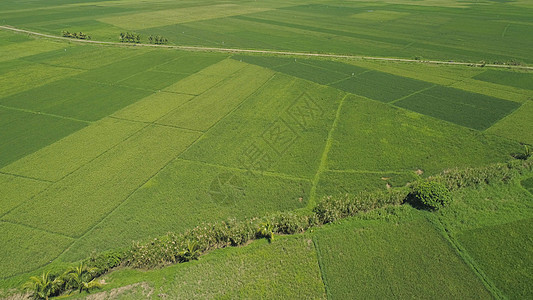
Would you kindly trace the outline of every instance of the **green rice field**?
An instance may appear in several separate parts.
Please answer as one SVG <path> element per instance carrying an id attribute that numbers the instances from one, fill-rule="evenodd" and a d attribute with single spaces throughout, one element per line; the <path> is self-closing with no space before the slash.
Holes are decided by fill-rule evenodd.
<path id="1" fill-rule="evenodd" d="M 64 31 L 89 33 L 94 43 L 32 35 L 0 27 L 0 299 L 25 282 L 29 276 L 70 265 L 102 251 L 118 249 L 171 232 L 183 232 L 203 223 L 258 217 L 278 212 L 310 212 L 323 197 L 400 188 L 452 168 L 479 167 L 508 160 L 533 144 L 533 38 L 533 2 L 525 0 L 507 1 L 347 1 L 295 0 L 235 1 L 45 0 L 5 0 L 0 2 L 0 25 L 60 37 Z M 126 269 L 106 275 L 102 298 L 157 298 L 159 293 L 171 298 L 411 298 L 525 299 L 532 297 L 533 261 L 531 233 L 533 181 L 529 173 L 510 183 L 455 191 L 453 204 L 437 212 L 419 211 L 407 205 L 367 213 L 296 236 L 281 236 L 271 242 L 255 241 L 244 247 L 217 250 L 198 261 L 145 272 Z M 140 33 L 141 44 L 119 44 L 120 32 Z M 147 47 L 149 35 L 168 37 L 168 47 Z M 459 65 L 452 62 L 508 65 L 514 68 Z M 281 51 L 288 53 L 246 53 L 227 49 Z M 301 53 L 327 54 L 331 56 L 306 56 Z M 410 59 L 414 62 L 386 60 L 390 58 Z M 441 64 L 421 63 L 437 59 Z M 196 46 L 194 50 L 173 46 Z"/>

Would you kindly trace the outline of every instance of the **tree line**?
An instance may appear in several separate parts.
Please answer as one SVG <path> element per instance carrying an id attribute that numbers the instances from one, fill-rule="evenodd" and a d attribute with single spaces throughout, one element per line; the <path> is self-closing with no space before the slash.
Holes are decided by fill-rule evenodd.
<path id="1" fill-rule="evenodd" d="M 68 31 L 62 31 L 62 35 L 63 37 L 79 39 L 90 40 L 91 38 L 89 35 L 85 34 L 82 32 L 76 33 L 78 32 L 72 32 L 72 33 Z"/>

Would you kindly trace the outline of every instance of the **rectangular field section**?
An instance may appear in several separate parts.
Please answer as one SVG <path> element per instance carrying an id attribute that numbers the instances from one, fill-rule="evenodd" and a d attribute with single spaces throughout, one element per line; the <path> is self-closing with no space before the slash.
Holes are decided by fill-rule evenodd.
<path id="1" fill-rule="evenodd" d="M 497 98 L 447 87 L 438 86 L 414 95 L 410 96 L 395 103 L 395 105 L 427 115 L 467 127 L 479 130 L 485 130 L 498 121 L 519 107 L 519 103 L 504 100 Z"/>
<path id="2" fill-rule="evenodd" d="M 103 218 L 123 201 L 134 191 L 194 141 L 198 138 L 199 134 L 173 128 L 154 126 L 149 126 L 127 140 L 52 186 L 45 192 L 34 198 L 31 203 L 26 203 L 6 215 L 2 219 L 24 224 L 74 237 L 81 235 Z"/>
<path id="3" fill-rule="evenodd" d="M 363 295 L 370 299 L 408 299 L 412 298 L 439 299 L 467 298 L 472 299 L 487 299 L 491 296 L 476 276 L 425 218 L 398 224 L 386 224 L 364 227 L 349 223 L 318 233 L 315 241 L 318 245 L 323 273 L 327 287 L 333 299 L 347 299 L 355 295 Z"/>

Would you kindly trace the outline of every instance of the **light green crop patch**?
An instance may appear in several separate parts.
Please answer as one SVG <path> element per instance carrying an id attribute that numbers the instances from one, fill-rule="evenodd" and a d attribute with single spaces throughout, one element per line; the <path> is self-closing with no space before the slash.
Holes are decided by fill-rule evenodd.
<path id="1" fill-rule="evenodd" d="M 184 128 L 203 131 L 208 129 L 236 107 L 250 95 L 259 88 L 273 76 L 274 72 L 257 66 L 249 65 L 234 76 L 228 78 L 214 88 L 195 98 L 178 110 L 157 122 L 166 125 L 172 125 Z M 233 63 L 240 64 L 238 62 Z"/>
<path id="2" fill-rule="evenodd" d="M 123 28 L 134 30 L 170 25 L 175 24 L 219 18 L 271 10 L 268 8 L 252 7 L 234 4 L 220 4 L 216 5 L 198 6 L 186 8 L 169 9 L 139 13 L 108 17 L 97 19 L 99 21 Z"/>
<path id="3" fill-rule="evenodd" d="M 143 122 L 154 122 L 168 114 L 193 98 L 193 96 L 162 91 L 151 95 L 142 99 L 139 101 L 111 115 L 114 117 Z"/>
<path id="4" fill-rule="evenodd" d="M 2 270 L 2 274 L 0 278 L 19 274 L 33 270 L 48 263 L 60 254 L 73 240 L 69 238 L 24 226 L 0 221 L 0 251 L 1 255 L 0 264 L 0 270 Z"/>
<path id="5" fill-rule="evenodd" d="M 533 101 L 528 101 L 514 112 L 498 122 L 488 129 L 486 131 L 494 134 L 532 145 L 533 145 L 533 130 L 532 126 L 533 122 Z"/>
<path id="6" fill-rule="evenodd" d="M 27 200 L 46 188 L 50 183 L 4 174 L 0 174 L 0 186 L 2 191 L 0 193 L 0 215 L 3 215 L 13 208 Z"/>
<path id="7" fill-rule="evenodd" d="M 199 95 L 203 93 L 221 82 L 227 77 L 246 67 L 246 64 L 236 62 L 230 59 L 226 59 L 222 61 L 212 65 L 166 88 L 165 91 L 188 94 L 195 95 Z"/>
<path id="8" fill-rule="evenodd" d="M 25 42 L 19 43 L 14 43 L 6 45 L 0 47 L 0 62 L 6 61 L 36 54 L 58 49 L 65 48 L 65 44 L 63 43 L 46 41 L 42 40 L 33 40 Z"/>
<path id="9" fill-rule="evenodd" d="M 34 198 L 32 202 L 22 205 L 4 217 L 4 219 L 71 236 L 80 236 L 101 220 L 121 203 L 134 191 L 199 137 L 198 133 L 172 128 L 156 126 L 150 126 L 140 132 L 52 186 L 45 192 Z"/>
<path id="10" fill-rule="evenodd" d="M 60 79 L 72 76 L 82 73 L 84 71 L 67 68 L 58 67 L 41 64 L 28 64 L 18 68 L 14 68 L 0 75 L 0 82 L 2 83 L 2 87 L 0 90 L 0 98 L 35 88 Z"/>
<path id="11" fill-rule="evenodd" d="M 146 125 L 143 124 L 106 118 L 82 129 L 3 168 L 2 171 L 20 175 L 52 181 L 56 181 L 71 173 L 94 159 L 109 149 L 119 144 Z"/>

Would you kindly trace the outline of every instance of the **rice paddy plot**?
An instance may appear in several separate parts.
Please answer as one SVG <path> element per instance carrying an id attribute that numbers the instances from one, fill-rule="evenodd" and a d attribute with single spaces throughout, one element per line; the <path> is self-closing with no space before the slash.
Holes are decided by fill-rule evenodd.
<path id="1" fill-rule="evenodd" d="M 297 62 L 293 62 L 288 64 L 280 66 L 274 68 L 274 70 L 290 75 L 304 79 L 321 84 L 326 85 L 330 83 L 345 79 L 348 76 L 345 74 L 339 73 L 315 67 L 311 65 L 304 64 Z"/>
<path id="2" fill-rule="evenodd" d="M 487 132 L 512 139 L 526 144 L 533 145 L 533 101 L 528 101 L 511 114 L 499 121 L 488 129 Z"/>
<path id="3" fill-rule="evenodd" d="M 477 264 L 494 283 L 509 299 L 525 299 L 533 295 L 533 287 L 530 285 L 533 280 L 533 239 L 531 238 L 533 234 L 533 219 L 530 218 L 501 225 L 492 226 L 463 232 L 457 238 Z"/>
<path id="4" fill-rule="evenodd" d="M 31 113 L 0 107 L 0 138 L 0 167 L 5 166 L 62 138 L 86 126 L 86 123 L 59 118 L 36 113 Z"/>
<path id="5" fill-rule="evenodd" d="M 318 197 L 329 196 L 337 196 L 365 191 L 371 192 L 379 190 L 386 190 L 390 188 L 401 187 L 405 186 L 409 182 L 414 182 L 419 178 L 414 171 L 412 172 L 381 172 L 349 171 L 328 171 L 321 173 L 317 188 L 317 193 Z"/>
<path id="6" fill-rule="evenodd" d="M 114 86 L 93 82 L 84 81 L 69 78 L 60 80 L 13 95 L 5 97 L 0 99 L 0 104 L 3 105 L 40 112 L 88 121 L 96 121 L 150 94 L 150 91 L 118 86 Z"/>
<path id="7" fill-rule="evenodd" d="M 113 117 L 142 122 L 154 122 L 175 110 L 192 99 L 194 97 L 190 95 L 180 94 L 162 91 L 150 95 L 122 109 L 111 115 Z"/>
<path id="8" fill-rule="evenodd" d="M 18 160 L 0 169 L 3 172 L 50 181 L 57 181 L 85 165 L 111 148 L 119 144 L 144 127 L 146 125 L 137 123 L 107 118 L 91 124 L 86 127 L 75 132 L 64 138 Z"/>
<path id="9" fill-rule="evenodd" d="M 508 160 L 510 154 L 518 151 L 522 148 L 519 143 L 491 135 L 489 135 L 385 104 L 355 96 L 350 96 L 346 100 L 340 113 L 338 125 L 333 134 L 332 148 L 329 153 L 327 165 L 329 170 L 354 170 L 388 172 L 392 171 L 413 172 L 420 169 L 427 176 L 451 167 L 481 166 L 490 163 Z"/>
<path id="10" fill-rule="evenodd" d="M 274 56 L 270 56 L 248 55 L 233 55 L 232 59 L 251 64 L 253 64 L 267 68 L 273 69 L 275 68 L 295 61 L 295 59 L 293 58 Z"/>
<path id="11" fill-rule="evenodd" d="M 195 73 L 164 89 L 164 91 L 178 93 L 193 95 L 199 95 L 220 84 L 222 81 L 246 67 L 248 64 L 240 63 L 236 63 L 228 58 L 203 69 Z"/>
<path id="12" fill-rule="evenodd" d="M 163 118 L 157 122 L 158 124 L 169 125 L 195 130 L 204 131 L 208 129 L 233 110 L 272 77 L 274 72 L 251 65 L 243 69 L 237 74 L 228 78 L 221 82 L 214 88 L 196 97 L 176 111 Z M 236 65 L 241 63 L 234 61 Z"/>
<path id="13" fill-rule="evenodd" d="M 485 130 L 498 121 L 519 107 L 519 103 L 513 102 L 479 94 L 464 91 L 446 87 L 438 86 L 403 99 L 395 103 L 395 105 L 460 125 L 479 130 Z"/>
<path id="14" fill-rule="evenodd" d="M 112 63 L 148 52 L 150 49 L 134 48 L 136 49 L 107 47 L 94 45 L 77 45 L 73 46 L 66 46 L 63 48 L 21 58 L 21 60 L 55 66 L 80 69 L 86 70 L 98 68 Z"/>
<path id="15" fill-rule="evenodd" d="M 396 100 L 432 86 L 430 83 L 425 82 L 413 79 L 376 71 L 371 71 L 346 79 L 346 80 L 334 83 L 332 86 L 348 92 L 383 102 L 389 102 Z"/>
<path id="16" fill-rule="evenodd" d="M 28 200 L 32 197 L 46 188 L 50 183 L 41 181 L 12 175 L 0 174 L 0 186 L 2 187 L 2 191 L 0 194 L 0 217 L 12 209 L 17 206 Z"/>
<path id="17" fill-rule="evenodd" d="M 260 89 L 246 100 L 240 107 L 207 132 L 205 136 L 180 156 L 183 158 L 227 166 L 235 168 L 274 172 L 307 179 L 313 178 L 320 163 L 329 131 L 333 123 L 338 106 L 344 95 L 341 91 L 282 74 L 277 74 Z"/>
<path id="18" fill-rule="evenodd" d="M 40 40 L 29 40 L 22 42 L 15 42 L 9 43 L 5 45 L 0 46 L 0 53 L 3 53 L 0 57 L 0 62 L 2 62 L 33 55 L 53 50 L 62 49 L 66 46 L 62 43 L 58 42 L 52 42 Z"/>
<path id="19" fill-rule="evenodd" d="M 57 257 L 68 245 L 72 243 L 72 239 L 61 235 L 58 235 L 21 225 L 0 221 L 0 251 L 2 254 L 0 257 L 0 268 L 2 271 L 0 278 L 3 278 L 30 271 L 48 263 Z"/>
<path id="20" fill-rule="evenodd" d="M 101 220 L 151 177 L 198 138 L 199 134 L 178 129 L 158 126 L 148 126 L 118 146 L 112 149 L 52 186 L 45 192 L 34 198 L 30 203 L 26 203 L 6 215 L 1 219 L 29 225 L 38 228 L 74 237 L 79 237 Z M 58 158 L 63 156 L 58 152 Z"/>
<path id="21" fill-rule="evenodd" d="M 1 98 L 35 88 L 61 79 L 79 74 L 83 71 L 78 70 L 33 63 L 25 63 L 18 60 L 12 60 L 7 63 L 1 63 L 1 65 L 5 67 L 0 74 L 0 80 L 2 83 L 2 89 L 0 89 L 0 101 L 1 103 Z"/>
<path id="22" fill-rule="evenodd" d="M 136 241 L 165 234 L 170 231 L 181 232 L 201 224 L 224 220 L 231 218 L 242 219 L 247 217 L 258 216 L 279 211 L 288 211 L 304 207 L 307 203 L 311 186 L 308 180 L 290 179 L 272 174 L 251 174 L 241 170 L 197 162 L 177 159 L 171 163 L 134 193 L 131 197 L 100 224 L 74 244 L 61 259 L 73 261 L 83 258 L 87 253 L 119 247 L 125 247 Z"/>
<path id="23" fill-rule="evenodd" d="M 136 74 L 152 69 L 161 64 L 169 62 L 179 57 L 183 53 L 170 50 L 153 50 L 146 53 L 141 52 L 135 56 L 122 59 L 112 64 L 106 65 L 102 67 L 90 70 L 76 77 L 77 79 L 108 84 L 116 84 L 133 76 Z"/>
<path id="24" fill-rule="evenodd" d="M 173 73 L 161 72 L 151 70 L 136 74 L 120 82 L 120 86 L 130 87 L 138 89 L 145 89 L 154 91 L 158 91 L 177 82 L 183 78 L 187 77 L 187 74 L 177 74 Z"/>
<path id="25" fill-rule="evenodd" d="M 214 53 L 198 53 L 192 52 L 190 53 L 184 53 L 176 59 L 166 63 L 157 66 L 152 70 L 156 71 L 173 73 L 186 74 L 193 74 L 201 70 L 219 62 L 228 56 L 224 54 Z"/>
<path id="26" fill-rule="evenodd" d="M 473 77 L 475 79 L 483 81 L 490 82 L 498 84 L 510 86 L 523 89 L 533 90 L 533 73 L 493 70 L 491 69 Z"/>
<path id="27" fill-rule="evenodd" d="M 448 243 L 439 234 L 427 220 L 420 218 L 410 221 L 374 225 L 368 224 L 367 226 L 346 222 L 339 226 L 328 228 L 316 234 L 315 241 L 318 246 L 322 273 L 329 293 L 333 299 L 343 299 L 353 297 L 353 295 L 364 295 L 369 298 L 457 298 L 484 299 L 492 297 L 482 283 Z"/>

